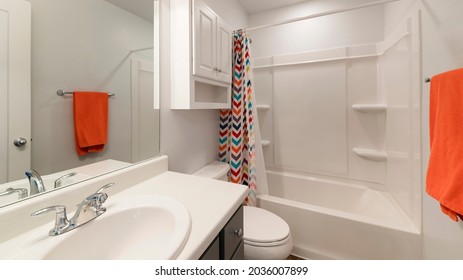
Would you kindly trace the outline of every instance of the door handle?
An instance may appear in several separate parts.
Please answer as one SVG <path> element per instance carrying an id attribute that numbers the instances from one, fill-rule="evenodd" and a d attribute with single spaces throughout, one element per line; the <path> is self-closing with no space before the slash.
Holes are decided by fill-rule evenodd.
<path id="1" fill-rule="evenodd" d="M 27 144 L 27 140 L 26 139 L 22 137 L 19 137 L 14 140 L 14 145 L 17 147 L 21 147 L 26 145 Z"/>

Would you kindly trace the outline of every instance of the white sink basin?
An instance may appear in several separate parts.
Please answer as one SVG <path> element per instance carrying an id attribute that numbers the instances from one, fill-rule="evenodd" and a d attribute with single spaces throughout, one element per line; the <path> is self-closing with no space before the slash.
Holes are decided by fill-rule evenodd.
<path id="1" fill-rule="evenodd" d="M 180 253 L 189 235 L 191 224 L 189 213 L 185 206 L 176 200 L 165 196 L 151 195 L 144 196 L 130 196 L 115 198 L 109 198 L 106 204 L 107 212 L 94 220 L 71 231 L 58 236 L 47 236 L 48 230 L 53 227 L 53 222 L 18 237 L 19 244 L 26 242 L 27 246 L 22 251 L 17 253 L 13 258 L 26 259 L 86 259 L 90 260 L 99 259 L 173 259 Z M 37 239 L 37 233 L 40 229 L 40 235 Z M 30 235 L 29 241 L 26 236 Z"/>

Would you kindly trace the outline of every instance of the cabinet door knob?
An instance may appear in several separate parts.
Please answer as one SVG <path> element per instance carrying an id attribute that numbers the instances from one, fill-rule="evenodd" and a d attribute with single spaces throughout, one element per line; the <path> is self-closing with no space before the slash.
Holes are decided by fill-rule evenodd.
<path id="1" fill-rule="evenodd" d="M 218 72 L 221 73 L 222 73 L 222 69 L 218 69 Z"/>
<path id="2" fill-rule="evenodd" d="M 243 236 L 243 231 L 241 228 L 239 229 L 234 230 L 234 235 L 240 238 L 244 237 Z"/>
<path id="3" fill-rule="evenodd" d="M 213 71 L 219 71 L 219 70 L 216 66 L 215 68 L 214 66 Z"/>

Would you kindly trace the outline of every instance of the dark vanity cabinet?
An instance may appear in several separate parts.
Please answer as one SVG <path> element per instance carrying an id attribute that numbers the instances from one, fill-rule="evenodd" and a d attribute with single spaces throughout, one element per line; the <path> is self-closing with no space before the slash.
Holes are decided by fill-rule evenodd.
<path id="1" fill-rule="evenodd" d="M 223 228 L 218 235 L 214 240 L 209 246 L 200 258 L 200 260 L 244 260 L 244 245 L 242 237 L 243 237 L 243 208 L 241 205 L 238 210 L 234 214 Z"/>
<path id="2" fill-rule="evenodd" d="M 220 243 L 219 241 L 220 237 L 220 233 L 209 246 L 199 259 L 202 260 L 220 260 Z"/>

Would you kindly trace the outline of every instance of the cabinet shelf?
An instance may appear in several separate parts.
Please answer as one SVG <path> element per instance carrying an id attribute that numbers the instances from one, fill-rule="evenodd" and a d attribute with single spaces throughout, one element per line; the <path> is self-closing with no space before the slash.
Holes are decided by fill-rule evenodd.
<path id="1" fill-rule="evenodd" d="M 353 152 L 357 155 L 363 158 L 374 161 L 386 161 L 387 159 L 387 155 L 385 151 L 382 151 L 370 149 L 357 148 L 353 148 Z"/>
<path id="2" fill-rule="evenodd" d="M 379 112 L 386 112 L 387 108 L 387 105 L 385 104 L 353 104 L 352 107 L 353 110 L 361 112 L 372 112 L 370 113 Z"/>

